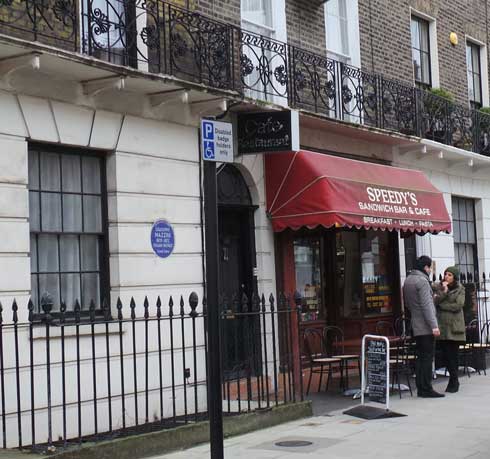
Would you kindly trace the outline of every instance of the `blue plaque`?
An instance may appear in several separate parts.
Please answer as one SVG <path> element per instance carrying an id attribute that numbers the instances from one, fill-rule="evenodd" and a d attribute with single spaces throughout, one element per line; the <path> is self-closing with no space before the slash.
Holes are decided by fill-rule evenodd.
<path id="1" fill-rule="evenodd" d="M 168 222 L 164 220 L 157 220 L 153 225 L 151 232 L 151 242 L 154 253 L 158 256 L 162 258 L 166 258 L 171 255 L 174 249 L 175 243 L 174 231 L 172 226 Z"/>

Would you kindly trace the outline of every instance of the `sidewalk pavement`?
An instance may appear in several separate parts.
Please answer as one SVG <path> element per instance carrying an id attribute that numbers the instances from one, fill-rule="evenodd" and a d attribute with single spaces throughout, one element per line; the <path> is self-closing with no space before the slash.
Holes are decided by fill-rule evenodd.
<path id="1" fill-rule="evenodd" d="M 300 420 L 225 440 L 225 458 L 270 459 L 299 458 L 324 459 L 346 458 L 353 459 L 385 458 L 410 459 L 425 457 L 451 459 L 489 459 L 490 452 L 490 376 L 481 375 L 460 377 L 461 386 L 459 392 L 439 399 L 421 399 L 404 392 L 401 401 L 396 392 L 390 399 L 391 410 L 408 415 L 404 417 L 368 421 L 344 415 L 341 410 Z M 209 444 L 158 457 L 162 459 L 204 459 L 210 457 Z M 313 442 L 311 446 L 297 447 L 277 447 L 274 443 L 287 440 L 301 440 Z M 438 384 L 437 390 L 444 390 L 445 385 Z"/>

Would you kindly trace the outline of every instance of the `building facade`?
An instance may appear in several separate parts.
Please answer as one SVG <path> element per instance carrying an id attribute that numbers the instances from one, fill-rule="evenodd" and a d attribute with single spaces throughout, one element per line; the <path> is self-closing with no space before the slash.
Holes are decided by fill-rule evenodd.
<path id="1" fill-rule="evenodd" d="M 303 305 L 303 321 L 309 326 L 339 325 L 352 339 L 374 329 L 379 320 L 392 320 L 403 311 L 399 288 L 416 255 L 428 254 L 434 259 L 436 273 L 455 263 L 471 277 L 490 270 L 490 188 L 488 184 L 490 132 L 488 73 L 488 2 L 398 1 L 211 0 L 163 1 L 148 3 L 101 0 L 79 3 L 50 1 L 40 6 L 17 0 L 0 5 L 0 119 L 0 300 L 4 306 L 3 322 L 13 322 L 5 306 L 17 299 L 19 321 L 29 321 L 28 300 L 32 298 L 35 312 L 41 313 L 40 296 L 49 291 L 56 313 L 64 303 L 68 312 L 75 313 L 78 299 L 82 316 L 108 302 L 115 317 L 117 298 L 121 299 L 125 316 L 130 315 L 131 297 L 138 306 L 149 300 L 205 293 L 203 192 L 199 134 L 201 117 L 223 116 L 233 123 L 242 112 L 298 110 L 301 150 L 422 172 L 441 193 L 453 225 L 450 234 L 415 234 L 411 231 L 376 231 L 369 225 L 347 229 L 339 222 L 326 229 L 321 224 L 275 232 L 269 215 L 268 174 L 264 153 L 236 156 L 234 164 L 218 167 L 219 239 L 220 274 L 225 295 L 286 292 Z M 175 249 L 167 259 L 156 257 L 151 245 L 151 229 L 158 219 L 171 223 L 175 234 Z M 8 405 L 9 426 L 17 423 L 16 406 Z M 14 379 L 15 357 L 10 354 L 4 364 Z M 205 351 L 203 323 L 197 337 L 200 353 Z M 10 436 L 7 442 L 10 447 L 19 440 Z M 94 433 L 89 424 L 82 434 Z M 39 344 L 46 338 L 37 331 Z M 25 335 L 24 350 L 31 342 Z"/>

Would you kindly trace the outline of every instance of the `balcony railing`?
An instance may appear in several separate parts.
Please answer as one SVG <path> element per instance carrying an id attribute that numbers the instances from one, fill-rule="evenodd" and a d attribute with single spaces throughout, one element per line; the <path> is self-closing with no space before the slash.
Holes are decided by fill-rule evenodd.
<path id="1" fill-rule="evenodd" d="M 447 101 L 420 89 L 342 63 L 318 54 L 208 18 L 195 12 L 180 8 L 159 0 L 62 0 L 0 0 L 0 33 L 39 42 L 97 58 L 108 62 L 172 76 L 218 89 L 230 90 L 244 96 L 288 105 L 292 108 L 304 109 L 332 118 L 430 139 L 467 150 L 490 155 L 490 115 Z"/>

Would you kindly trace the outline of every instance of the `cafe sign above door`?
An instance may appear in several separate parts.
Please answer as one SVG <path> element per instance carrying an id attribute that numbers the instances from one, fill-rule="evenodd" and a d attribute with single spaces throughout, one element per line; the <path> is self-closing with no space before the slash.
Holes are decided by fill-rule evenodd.
<path id="1" fill-rule="evenodd" d="M 238 155 L 274 152 L 296 151 L 300 149 L 299 141 L 299 115 L 297 111 L 271 111 L 267 112 L 239 114 L 237 121 Z"/>

